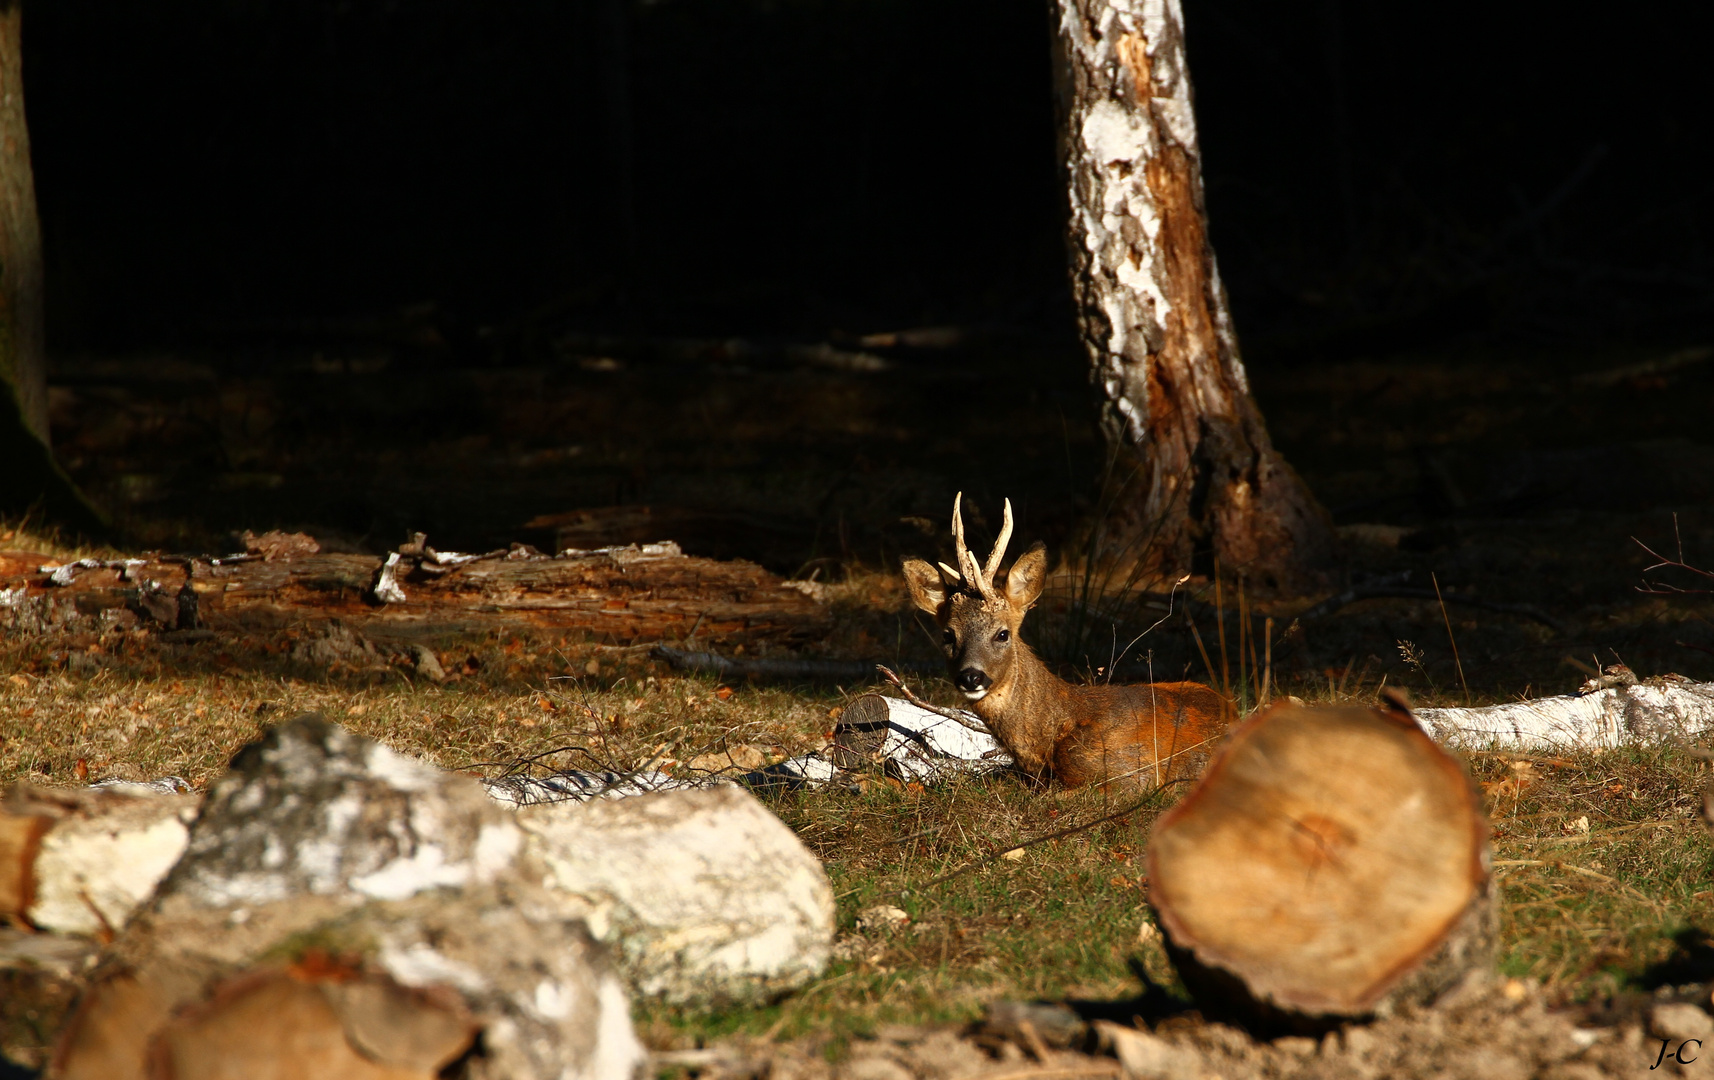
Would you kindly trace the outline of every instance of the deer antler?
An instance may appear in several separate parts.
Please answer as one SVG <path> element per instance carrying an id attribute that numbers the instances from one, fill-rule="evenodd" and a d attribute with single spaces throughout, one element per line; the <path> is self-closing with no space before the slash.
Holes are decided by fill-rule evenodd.
<path id="1" fill-rule="evenodd" d="M 965 539 L 961 508 L 962 492 L 955 497 L 952 525 L 956 553 L 961 575 L 967 585 L 972 586 L 988 601 L 999 600 L 993 581 L 1014 527 L 1009 498 L 1005 503 L 1002 529 L 985 568 L 978 563 L 974 555 L 969 550 Z"/>
<path id="2" fill-rule="evenodd" d="M 1004 502 L 1003 519 L 1001 530 L 984 569 L 985 576 L 991 586 L 1000 567 L 1001 562 L 1013 530 L 1013 515 L 1008 497 Z"/>

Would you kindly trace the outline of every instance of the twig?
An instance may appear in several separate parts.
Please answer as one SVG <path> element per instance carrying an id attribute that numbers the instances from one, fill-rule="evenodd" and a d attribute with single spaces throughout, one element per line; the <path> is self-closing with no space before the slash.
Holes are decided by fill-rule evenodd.
<path id="1" fill-rule="evenodd" d="M 1706 594 L 1714 590 L 1706 589 L 1688 589 L 1664 583 L 1648 581 L 1646 575 L 1653 571 L 1664 568 L 1677 569 L 1707 579 L 1714 579 L 1714 572 L 1692 566 L 1684 561 L 1682 540 L 1679 528 L 1678 515 L 1674 512 L 1673 519 L 1676 549 L 1676 558 L 1666 558 L 1633 536 L 1631 540 L 1658 561 L 1642 570 L 1645 577 L 1644 584 L 1637 586 L 1638 591 L 1651 594 Z"/>
<path id="2" fill-rule="evenodd" d="M 1568 872 L 1620 888 L 1651 906 L 1658 907 L 1657 903 L 1629 884 L 1588 868 L 1556 860 L 1494 860 L 1491 865 L 1496 868 L 1513 867 L 1550 867 Z"/>
<path id="3" fill-rule="evenodd" d="M 1026 1018 L 1022 1018 L 1016 1021 L 1016 1027 L 1025 1044 L 1026 1049 L 1037 1062 L 1046 1063 L 1050 1057 L 1050 1053 L 1044 1041 L 1032 1021 Z"/>
<path id="4" fill-rule="evenodd" d="M 878 664 L 874 667 L 890 684 L 897 688 L 909 703 L 924 710 L 951 720 L 970 730 L 983 734 L 992 736 L 992 732 L 980 723 L 973 723 L 958 711 L 945 709 L 925 702 L 918 698 L 895 672 L 883 665 Z"/>
<path id="5" fill-rule="evenodd" d="M 1226 640 L 1222 582 L 1218 557 L 1214 559 L 1215 579 L 1215 611 L 1217 626 L 1218 644 L 1222 659 L 1221 673 L 1221 693 L 1227 698 L 1235 701 L 1231 687 L 1228 654 Z"/>
<path id="6" fill-rule="evenodd" d="M 1270 616 L 1265 618 L 1264 669 L 1261 688 L 1261 703 L 1265 704 L 1269 696 L 1271 688 L 1272 658 L 1272 643 L 1274 624 L 1274 619 Z"/>
<path id="7" fill-rule="evenodd" d="M 1177 589 L 1189 581 L 1192 575 L 1185 573 L 1175 581 L 1169 593 L 1169 602 L 1166 614 L 1136 636 L 1111 660 L 1107 674 L 1107 681 L 1110 685 L 1114 670 L 1126 654 L 1136 643 L 1159 627 L 1172 616 Z"/>
<path id="8" fill-rule="evenodd" d="M 1189 607 L 1186 608 L 1186 620 L 1192 632 L 1193 638 L 1209 674 L 1210 684 L 1215 681 L 1215 674 L 1209 654 L 1204 644 Z"/>
<path id="9" fill-rule="evenodd" d="M 1462 667 L 1461 662 L 1444 600 L 1441 594 L 1436 575 L 1431 571 L 1431 579 L 1433 583 L 1436 597 L 1439 602 L 1455 661 L 1456 670 L 1465 693 L 1467 706 L 1471 704 L 1472 698 Z"/>
<path id="10" fill-rule="evenodd" d="M 1066 828 L 1010 846 L 1005 851 L 973 861 L 913 888 L 925 890 L 935 887 L 973 870 L 1003 859 L 1008 851 L 1021 850 L 1070 836 L 1146 808 L 1167 788 L 1176 784 L 1189 782 L 1191 778 L 1178 778 L 1152 790 L 1139 801 L 1083 824 Z"/>
<path id="11" fill-rule="evenodd" d="M 784 659 L 735 660 L 712 652 L 681 650 L 662 645 L 653 647 L 649 654 L 680 670 L 705 671 L 728 677 L 827 679 L 838 680 L 864 678 L 871 670 L 871 665 L 861 661 Z M 930 670 L 930 664 L 904 665 L 907 669 Z"/>

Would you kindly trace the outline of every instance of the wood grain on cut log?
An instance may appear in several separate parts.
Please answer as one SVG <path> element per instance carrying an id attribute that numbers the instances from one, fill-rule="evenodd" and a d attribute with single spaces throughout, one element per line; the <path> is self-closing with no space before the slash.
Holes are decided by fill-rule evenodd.
<path id="1" fill-rule="evenodd" d="M 1207 1011 L 1290 1025 L 1388 1012 L 1397 1005 L 1430 1001 L 1491 960 L 1496 924 L 1482 801 L 1459 763 L 1434 743 L 1402 706 L 1390 703 L 1385 709 L 1275 706 L 1235 728 L 1198 785 L 1157 823 L 1149 847 L 1150 900 L 1184 981 Z"/>
<path id="2" fill-rule="evenodd" d="M 34 900 L 36 890 L 34 868 L 42 837 L 53 823 L 53 818 L 44 815 L 13 813 L 0 809 L 0 917 L 14 922 L 22 920 Z"/>
<path id="3" fill-rule="evenodd" d="M 337 619 L 368 632 L 400 637 L 482 632 L 499 628 L 581 631 L 593 637 L 629 642 L 686 639 L 693 631 L 699 641 L 807 640 L 829 625 L 825 606 L 753 563 L 683 556 L 673 544 L 552 557 L 492 558 L 449 567 L 401 565 L 399 580 L 405 600 L 378 604 L 373 589 L 384 560 L 370 555 L 326 554 L 214 564 L 205 560 L 143 561 L 125 568 L 115 565 L 76 570 L 62 586 L 38 568 L 51 562 L 25 553 L 0 552 L 0 590 L 12 590 L 0 615 L 70 598 L 84 615 L 127 609 L 148 624 L 162 622 L 143 602 L 150 596 L 176 597 L 189 576 L 200 620 L 214 631 L 258 631 Z"/>
<path id="4" fill-rule="evenodd" d="M 149 1052 L 153 1074 L 175 1080 L 285 1080 L 311 1076 L 335 1080 L 430 1080 L 469 1049 L 479 1029 L 455 993 L 403 987 L 388 978 L 323 964 L 317 971 L 300 964 L 284 969 L 260 969 L 228 980 L 211 992 L 207 1001 L 191 1007 L 162 1027 L 154 1037 Z"/>

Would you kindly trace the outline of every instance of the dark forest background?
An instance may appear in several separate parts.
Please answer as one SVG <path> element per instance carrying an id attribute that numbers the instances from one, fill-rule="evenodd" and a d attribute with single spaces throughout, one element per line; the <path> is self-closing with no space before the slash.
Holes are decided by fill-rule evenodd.
<path id="1" fill-rule="evenodd" d="M 182 0 L 171 4 L 55 0 L 26 9 L 26 91 L 48 262 L 51 348 L 57 353 L 201 345 L 317 332 L 317 323 L 407 310 L 434 322 L 454 361 L 504 363 L 521 327 L 540 324 L 624 332 L 829 334 L 953 322 L 1068 330 L 1049 65 L 1050 20 L 1044 0 Z M 1655 3 L 1620 9 L 1535 2 L 1407 4 L 1185 0 L 1214 237 L 1252 363 L 1471 337 L 1679 339 L 1704 327 L 1714 295 L 1706 56 L 1714 7 Z"/>

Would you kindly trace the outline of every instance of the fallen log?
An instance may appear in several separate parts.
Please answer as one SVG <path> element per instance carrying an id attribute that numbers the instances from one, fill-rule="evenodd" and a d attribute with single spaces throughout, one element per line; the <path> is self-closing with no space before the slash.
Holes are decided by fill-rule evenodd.
<path id="1" fill-rule="evenodd" d="M 645 1057 L 630 1025 L 627 1000 L 606 948 L 592 939 L 583 920 L 540 884 L 545 871 L 523 851 L 524 833 L 470 778 L 437 771 L 308 714 L 275 729 L 237 755 L 228 774 L 211 787 L 182 857 L 104 955 L 60 1038 L 48 1074 L 58 1080 L 362 1077 L 431 1080 L 469 1056 L 459 1074 L 502 1080 L 540 1080 L 574 1074 L 592 1080 L 633 1080 Z"/>
<path id="2" fill-rule="evenodd" d="M 1638 683 L 1634 680 L 1572 695 L 1562 695 L 1483 707 L 1422 709 L 1415 714 L 1435 740 L 1454 747 L 1507 749 L 1606 750 L 1628 745 L 1683 745 L 1701 738 L 1714 727 L 1714 683 L 1696 683 L 1678 676 L 1666 676 Z"/>
<path id="3" fill-rule="evenodd" d="M 1150 900 L 1174 963 L 1204 1011 L 1267 1027 L 1310 1029 L 1431 1001 L 1491 962 L 1497 921 L 1482 800 L 1459 763 L 1431 740 L 1400 703 L 1377 709 L 1274 706 L 1234 729 L 1198 784 L 1155 824 L 1148 852 Z"/>
<path id="4" fill-rule="evenodd" d="M 705 672 L 731 678 L 827 680 L 868 680 L 875 674 L 876 664 L 860 661 L 776 658 L 736 659 L 705 651 L 690 651 L 657 645 L 651 651 L 651 656 L 666 662 L 676 670 Z M 902 670 L 914 672 L 941 671 L 945 665 L 906 662 L 897 664 Z"/>
<path id="5" fill-rule="evenodd" d="M 765 1004 L 820 977 L 828 963 L 835 925 L 833 890 L 819 860 L 790 829 L 749 793 L 729 784 L 713 788 L 652 793 L 619 800 L 594 800 L 584 805 L 539 805 L 519 809 L 515 818 L 524 835 L 524 850 L 546 869 L 542 883 L 562 900 L 559 911 L 584 918 L 596 938 L 617 948 L 619 972 L 636 995 L 702 1007 Z"/>
<path id="6" fill-rule="evenodd" d="M 53 932 L 105 937 L 119 930 L 183 852 L 199 799 L 190 795 L 153 793 L 133 784 L 127 789 L 40 789 L 19 785 L 0 798 L 0 917 Z"/>
<path id="7" fill-rule="evenodd" d="M 0 631 L 16 634 L 142 626 L 176 634 L 268 631 L 335 620 L 368 634 L 403 639 L 478 633 L 501 628 L 582 632 L 592 638 L 622 643 L 685 640 L 796 643 L 821 634 L 830 621 L 825 604 L 753 563 L 686 556 L 671 542 L 545 556 L 524 547 L 474 556 L 434 551 L 419 539 L 386 557 L 287 551 L 278 559 L 252 553 L 223 558 L 156 557 L 64 563 L 29 552 L 0 552 Z"/>

